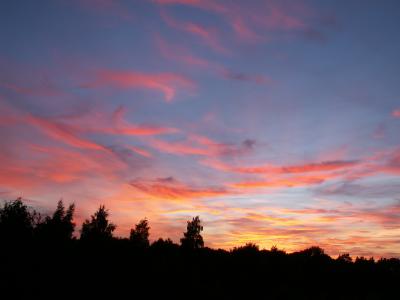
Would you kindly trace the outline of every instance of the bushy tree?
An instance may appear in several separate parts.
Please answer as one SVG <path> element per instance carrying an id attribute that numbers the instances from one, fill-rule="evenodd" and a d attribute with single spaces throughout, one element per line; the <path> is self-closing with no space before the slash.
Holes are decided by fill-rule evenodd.
<path id="1" fill-rule="evenodd" d="M 322 248 L 321 248 L 317 246 L 312 246 L 299 252 L 298 253 L 304 256 L 313 258 L 316 257 L 325 257 L 327 256 Z"/>
<path id="2" fill-rule="evenodd" d="M 39 239 L 54 242 L 58 242 L 71 240 L 75 227 L 75 223 L 73 223 L 73 217 L 75 208 L 74 204 L 70 204 L 66 211 L 61 199 L 57 205 L 57 207 L 52 216 L 47 216 L 44 221 L 39 224 L 36 229 L 37 236 Z"/>
<path id="3" fill-rule="evenodd" d="M 104 241 L 112 239 L 113 235 L 113 231 L 115 230 L 116 226 L 112 223 L 109 222 L 108 217 L 109 214 L 104 205 L 101 205 L 95 214 L 91 216 L 91 221 L 87 220 L 82 224 L 81 235 L 81 240 L 94 241 Z"/>
<path id="4" fill-rule="evenodd" d="M 259 247 L 257 244 L 249 242 L 250 243 L 246 243 L 244 246 L 234 247 L 232 251 L 233 253 L 242 254 L 251 254 L 251 255 L 255 254 L 259 252 Z"/>
<path id="5" fill-rule="evenodd" d="M 337 261 L 345 263 L 351 263 L 352 261 L 352 259 L 349 253 L 342 253 L 344 254 L 340 254 L 337 258 Z"/>
<path id="6" fill-rule="evenodd" d="M 191 220 L 193 221 L 188 221 L 187 224 L 187 230 L 184 234 L 184 236 L 181 240 L 181 244 L 183 248 L 188 249 L 197 249 L 202 248 L 204 247 L 204 243 L 203 238 L 201 235 L 201 231 L 203 231 L 203 226 L 201 225 L 201 221 L 198 215 L 196 217 Z"/>
<path id="7" fill-rule="evenodd" d="M 27 206 L 22 202 L 22 198 L 19 198 L 13 201 L 6 202 L 2 208 L 0 208 L 0 239 L 8 241 L 24 241 L 29 239 L 32 237 L 33 231 L 35 224 L 35 218 L 39 215 L 34 211 L 30 212 Z"/>
<path id="8" fill-rule="evenodd" d="M 141 248 L 148 248 L 149 246 L 149 232 L 150 228 L 148 224 L 148 220 L 147 219 L 143 219 L 137 224 L 136 224 L 134 229 L 131 229 L 130 234 L 130 240 L 136 247 Z"/>

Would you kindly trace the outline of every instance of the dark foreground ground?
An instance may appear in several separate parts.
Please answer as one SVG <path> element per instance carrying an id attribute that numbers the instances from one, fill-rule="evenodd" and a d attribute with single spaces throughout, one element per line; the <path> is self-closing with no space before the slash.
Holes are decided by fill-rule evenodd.
<path id="1" fill-rule="evenodd" d="M 269 251 L 260 251 L 251 245 L 228 252 L 222 250 L 202 249 L 187 251 L 174 244 L 161 241 L 146 249 L 139 249 L 131 245 L 128 240 L 115 239 L 106 243 L 89 244 L 76 240 L 60 245 L 31 243 L 15 246 L 1 245 L 0 286 L 0 299 L 96 299 L 100 298 L 115 299 L 262 299 L 400 299 L 400 259 L 388 259 L 376 261 L 362 258 L 352 262 L 346 255 L 339 259 L 333 259 L 323 253 L 322 249 L 315 247 L 289 255 L 276 249 Z"/>

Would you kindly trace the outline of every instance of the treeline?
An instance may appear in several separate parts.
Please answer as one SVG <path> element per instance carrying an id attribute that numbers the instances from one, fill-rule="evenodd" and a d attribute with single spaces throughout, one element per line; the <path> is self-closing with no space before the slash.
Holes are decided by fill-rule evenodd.
<path id="1" fill-rule="evenodd" d="M 43 298 L 76 297 L 122 299 L 143 298 L 143 293 L 152 298 L 157 297 L 187 299 L 247 299 L 251 298 L 274 299 L 399 299 L 400 260 L 395 258 L 384 258 L 378 259 L 359 257 L 353 260 L 349 254 L 343 254 L 334 259 L 329 256 L 319 247 L 312 247 L 291 254 L 274 247 L 269 250 L 260 250 L 256 244 L 248 244 L 234 248 L 229 251 L 204 247 L 201 221 L 198 216 L 187 222 L 187 227 L 178 245 L 169 239 L 159 239 L 149 243 L 150 227 L 147 219 L 142 219 L 131 229 L 129 238 L 119 238 L 112 235 L 117 226 L 110 221 L 107 209 L 103 205 L 88 219 L 83 222 L 79 238 L 74 237 L 75 226 L 74 219 L 75 206 L 71 204 L 66 208 L 61 200 L 52 214 L 43 216 L 23 203 L 22 198 L 4 204 L 0 209 L 0 299 Z"/>
<path id="2" fill-rule="evenodd" d="M 10 245 L 31 242 L 37 242 L 57 244 L 58 243 L 64 243 L 77 239 L 73 236 L 76 225 L 73 221 L 75 209 L 75 204 L 70 204 L 66 209 L 62 200 L 59 201 L 53 214 L 44 217 L 38 212 L 29 208 L 20 198 L 13 201 L 5 202 L 4 206 L 0 208 L 0 240 L 5 244 Z M 84 243 L 103 243 L 108 242 L 114 239 L 122 240 L 112 235 L 117 226 L 109 221 L 109 212 L 102 204 L 97 211 L 88 219 L 83 222 L 80 232 L 80 236 L 79 240 Z M 204 242 L 201 233 L 203 227 L 198 215 L 191 220 L 187 222 L 187 231 L 183 233 L 180 246 L 185 249 L 198 249 L 204 247 Z M 129 241 L 135 248 L 144 249 L 150 246 L 149 236 L 150 234 L 150 227 L 147 219 L 141 219 L 130 231 Z M 154 243 L 159 244 L 163 243 L 174 244 L 169 238 L 165 241 L 161 238 Z"/>

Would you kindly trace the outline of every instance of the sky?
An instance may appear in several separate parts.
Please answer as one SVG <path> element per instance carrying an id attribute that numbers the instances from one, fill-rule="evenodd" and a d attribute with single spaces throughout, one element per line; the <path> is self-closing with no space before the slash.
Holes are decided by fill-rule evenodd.
<path id="1" fill-rule="evenodd" d="M 207 247 L 228 249 L 251 242 L 268 249 L 273 246 L 291 252 L 319 244 L 330 256 L 348 252 L 353 256 L 400 257 L 400 34 L 400 3 L 396 0 L 375 1 L 353 0 L 340 1 L 274 0 L 223 1 L 201 0 L 16 0 L 0 2 L 0 197 L 2 201 L 23 197 L 28 204 L 46 214 L 54 210 L 58 200 L 76 204 L 77 234 L 83 220 L 87 218 L 103 203 L 110 212 L 110 218 L 117 226 L 115 235 L 126 237 L 136 222 L 145 217 L 150 221 L 152 240 L 164 237 L 179 242 L 188 220 L 199 214 L 204 226 L 203 236 Z"/>

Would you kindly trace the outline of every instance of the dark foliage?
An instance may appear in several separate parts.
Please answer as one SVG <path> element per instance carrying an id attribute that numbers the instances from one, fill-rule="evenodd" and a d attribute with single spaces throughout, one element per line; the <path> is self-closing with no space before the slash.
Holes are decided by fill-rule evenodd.
<path id="1" fill-rule="evenodd" d="M 206 248 L 200 234 L 203 228 L 198 217 L 189 222 L 180 246 L 169 239 L 158 239 L 148 247 L 149 225 L 146 219 L 139 222 L 132 231 L 130 239 L 113 237 L 114 226 L 108 219 L 108 212 L 103 206 L 88 220 L 84 222 L 81 239 L 76 239 L 71 236 L 74 225 L 72 221 L 74 209 L 73 205 L 66 210 L 60 201 L 54 214 L 41 220 L 36 212 L 29 208 L 18 198 L 0 208 L 0 230 L 1 236 L 0 259 L 0 299 L 56 299 L 60 298 L 115 299 L 169 298 L 174 299 L 341 299 L 399 299 L 398 285 L 400 276 L 400 260 L 395 258 L 375 260 L 371 258 L 358 257 L 353 261 L 349 254 L 343 254 L 334 260 L 318 247 L 311 247 L 302 251 L 289 254 L 273 246 L 270 250 L 260 250 L 256 244 L 250 243 L 229 251 Z M 53 243 L 54 239 L 63 243 Z"/>
<path id="2" fill-rule="evenodd" d="M 101 242 L 111 240 L 113 236 L 113 231 L 117 228 L 114 224 L 109 222 L 108 217 L 109 213 L 105 208 L 105 206 L 100 206 L 100 208 L 95 213 L 95 214 L 91 216 L 91 221 L 87 220 L 82 224 L 81 235 L 81 240 L 86 241 Z"/>
<path id="3" fill-rule="evenodd" d="M 181 244 L 184 249 L 189 249 L 189 250 L 202 248 L 204 247 L 204 243 L 203 238 L 201 235 L 201 231 L 203 231 L 203 226 L 201 225 L 201 221 L 198 215 L 196 217 L 191 220 L 193 221 L 188 221 L 187 224 L 187 230 L 184 234 L 184 236 L 181 240 Z"/>
<path id="4" fill-rule="evenodd" d="M 26 205 L 23 203 L 21 198 L 14 201 L 6 202 L 4 206 L 0 210 L 0 239 L 4 242 L 21 242 L 26 241 L 32 238 L 34 228 L 35 224 L 35 220 L 39 215 L 35 212 L 31 213 Z"/>
<path id="5" fill-rule="evenodd" d="M 139 223 L 135 225 L 135 229 L 131 229 L 130 234 L 130 241 L 138 248 L 144 249 L 149 247 L 150 244 L 149 239 L 149 233 L 150 227 L 149 227 L 147 219 L 142 219 Z"/>
<path id="6" fill-rule="evenodd" d="M 73 217 L 75 208 L 74 204 L 70 204 L 67 210 L 65 210 L 62 200 L 60 200 L 57 205 L 56 209 L 52 216 L 47 216 L 44 221 L 39 223 L 35 229 L 35 233 L 36 237 L 40 240 L 52 242 L 65 242 L 71 240 L 75 227 L 75 223 L 73 223 Z"/>

